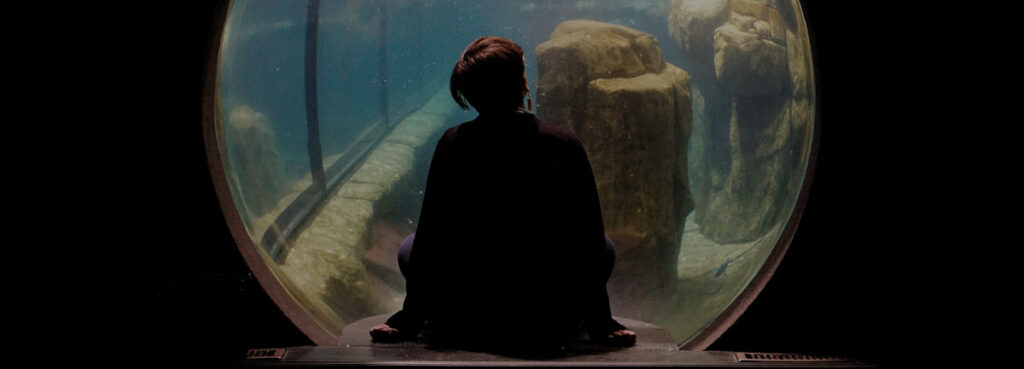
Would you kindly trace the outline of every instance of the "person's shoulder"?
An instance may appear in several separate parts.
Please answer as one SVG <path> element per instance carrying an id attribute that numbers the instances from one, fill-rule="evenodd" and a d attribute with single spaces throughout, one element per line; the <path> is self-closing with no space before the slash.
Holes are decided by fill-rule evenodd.
<path id="1" fill-rule="evenodd" d="M 439 143 L 447 143 L 454 142 L 458 136 L 460 128 L 464 126 L 473 122 L 474 121 L 467 121 L 454 126 L 448 128 L 444 131 L 439 139 Z"/>
<path id="2" fill-rule="evenodd" d="M 450 142 L 454 140 L 458 133 L 459 125 L 456 125 L 445 130 L 441 136 L 440 139 L 441 142 Z"/>
<path id="3" fill-rule="evenodd" d="M 582 144 L 579 138 L 569 129 L 561 125 L 535 117 L 537 123 L 538 131 L 542 136 L 549 137 L 558 142 L 568 145 L 581 147 Z"/>

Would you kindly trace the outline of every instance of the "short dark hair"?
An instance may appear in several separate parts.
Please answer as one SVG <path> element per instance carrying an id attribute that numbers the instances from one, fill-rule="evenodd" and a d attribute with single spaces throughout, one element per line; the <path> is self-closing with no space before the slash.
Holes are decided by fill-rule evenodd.
<path id="1" fill-rule="evenodd" d="M 450 89 L 453 99 L 465 110 L 470 109 L 466 102 L 480 112 L 489 111 L 514 110 L 522 105 L 525 66 L 522 47 L 510 40 L 494 36 L 484 36 L 476 39 L 467 46 L 456 63 L 450 81 Z"/>

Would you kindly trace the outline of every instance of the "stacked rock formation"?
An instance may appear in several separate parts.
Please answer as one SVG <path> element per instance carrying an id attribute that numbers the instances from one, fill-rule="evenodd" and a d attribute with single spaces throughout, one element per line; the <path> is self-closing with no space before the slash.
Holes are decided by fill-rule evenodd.
<path id="1" fill-rule="evenodd" d="M 616 289 L 616 279 L 623 281 L 622 288 L 612 294 L 622 299 L 641 298 L 674 281 L 679 244 L 686 215 L 693 210 L 686 170 L 686 147 L 691 128 L 690 77 L 686 72 L 664 61 L 660 47 L 652 35 L 626 27 L 585 20 L 572 20 L 560 24 L 546 41 L 536 48 L 539 74 L 537 108 L 541 118 L 568 128 L 579 136 L 589 156 L 597 184 L 606 232 L 616 244 L 618 256 L 615 275 L 610 288 Z"/>
<path id="2" fill-rule="evenodd" d="M 696 119 L 699 133 L 693 140 L 709 154 L 691 162 L 689 166 L 694 177 L 711 183 L 695 183 L 696 217 L 704 235 L 719 243 L 749 242 L 762 236 L 787 214 L 799 190 L 809 148 L 813 113 L 813 85 L 807 32 L 798 14 L 799 4 L 794 0 L 674 0 L 669 17 L 670 34 L 681 49 L 695 59 L 713 78 L 714 86 L 727 101 L 729 112 Z M 706 159 L 717 152 L 721 160 Z"/>

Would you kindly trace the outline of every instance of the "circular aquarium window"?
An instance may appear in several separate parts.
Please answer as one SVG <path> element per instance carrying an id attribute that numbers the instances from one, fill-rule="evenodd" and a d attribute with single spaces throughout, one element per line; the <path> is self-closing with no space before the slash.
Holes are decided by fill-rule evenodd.
<path id="1" fill-rule="evenodd" d="M 405 289 L 395 258 L 401 240 L 416 229 L 427 169 L 439 135 L 447 128 L 472 119 L 476 114 L 460 110 L 448 92 L 448 80 L 455 60 L 469 42 L 482 35 L 506 36 L 524 47 L 537 116 L 572 130 L 583 142 L 594 168 L 607 235 L 616 243 L 618 260 L 608 287 L 614 315 L 664 326 L 682 348 L 704 349 L 740 315 L 773 273 L 797 227 L 816 145 L 815 90 L 809 37 L 798 0 L 466 1 L 312 0 L 308 1 L 239 1 L 226 4 L 219 41 L 208 72 L 206 135 L 212 173 L 226 218 L 242 254 L 268 293 L 292 321 L 318 345 L 334 344 L 348 323 L 401 309 Z"/>

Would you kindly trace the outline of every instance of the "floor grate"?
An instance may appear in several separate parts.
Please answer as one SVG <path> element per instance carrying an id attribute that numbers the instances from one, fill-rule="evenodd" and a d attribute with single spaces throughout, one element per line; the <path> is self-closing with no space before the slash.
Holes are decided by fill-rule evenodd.
<path id="1" fill-rule="evenodd" d="M 737 362 L 846 362 L 851 360 L 846 358 L 834 356 L 813 355 L 778 353 L 763 353 L 741 352 L 734 353 Z"/>

